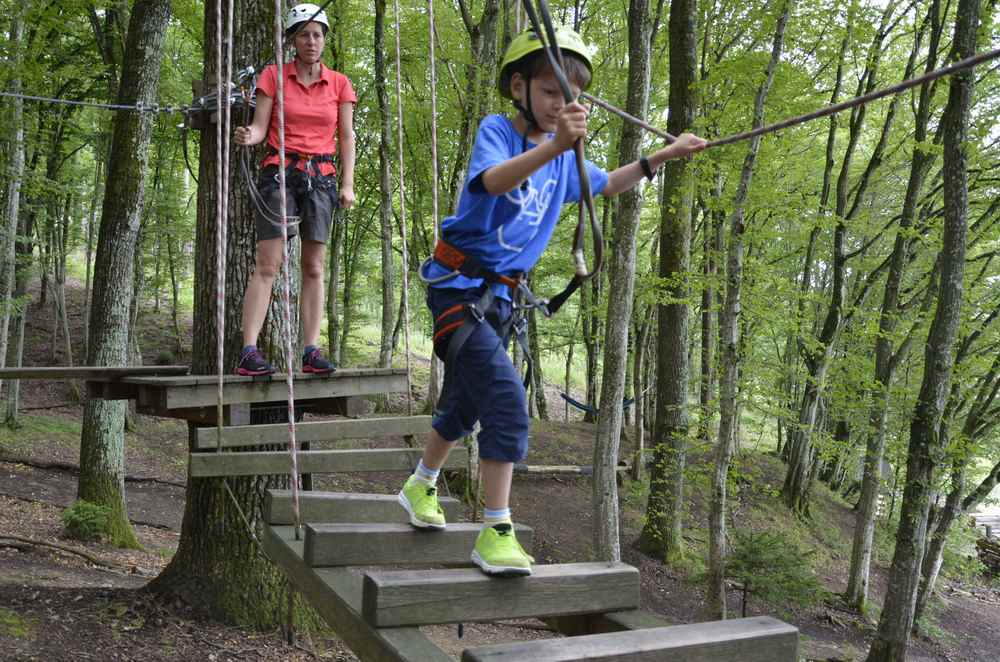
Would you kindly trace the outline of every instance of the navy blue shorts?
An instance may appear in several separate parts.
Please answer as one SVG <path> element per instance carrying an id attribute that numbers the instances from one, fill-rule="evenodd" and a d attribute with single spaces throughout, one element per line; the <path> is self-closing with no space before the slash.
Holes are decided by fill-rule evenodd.
<path id="1" fill-rule="evenodd" d="M 507 352 L 510 340 L 509 331 L 504 338 L 498 334 L 499 326 L 510 318 L 512 311 L 510 301 L 497 298 L 492 311 L 468 338 L 457 355 L 454 366 L 446 367 L 444 397 L 437 404 L 432 423 L 433 428 L 446 440 L 455 441 L 470 434 L 477 419 L 481 425 L 478 441 L 480 458 L 519 463 L 527 454 L 529 424 L 526 394 L 522 381 Z M 461 303 L 478 301 L 484 289 L 448 289 L 428 288 L 427 302 L 435 319 L 448 308 Z"/>

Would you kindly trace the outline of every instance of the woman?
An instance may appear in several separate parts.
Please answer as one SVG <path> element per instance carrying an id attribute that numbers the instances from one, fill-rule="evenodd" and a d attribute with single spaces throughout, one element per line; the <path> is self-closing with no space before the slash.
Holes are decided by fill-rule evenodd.
<path id="1" fill-rule="evenodd" d="M 302 372 L 329 374 L 336 367 L 317 347 L 324 308 L 324 271 L 326 244 L 330 235 L 334 205 L 349 209 L 355 202 L 353 187 L 355 153 L 353 112 L 356 96 L 347 77 L 322 65 L 321 58 L 329 25 L 326 14 L 313 4 L 299 4 L 290 9 L 285 18 L 286 36 L 291 38 L 295 51 L 294 62 L 284 65 L 286 216 L 298 216 L 299 222 L 288 227 L 288 235 L 301 234 L 301 321 L 304 344 Z M 271 374 L 275 371 L 255 345 L 268 308 L 273 281 L 282 264 L 278 141 L 277 88 L 277 65 L 271 65 L 262 70 L 257 89 L 255 114 L 251 125 L 235 129 L 234 138 L 238 145 L 255 145 L 267 138 L 268 152 L 263 161 L 258 188 L 266 207 L 258 210 L 256 221 L 257 242 L 255 268 L 246 289 L 243 312 L 243 346 L 236 374 L 253 376 Z M 339 138 L 340 155 L 339 191 L 333 161 Z"/>

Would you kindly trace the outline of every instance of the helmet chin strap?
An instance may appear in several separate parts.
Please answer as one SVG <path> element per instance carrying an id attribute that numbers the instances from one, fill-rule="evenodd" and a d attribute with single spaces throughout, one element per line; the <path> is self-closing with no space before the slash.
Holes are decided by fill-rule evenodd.
<path id="1" fill-rule="evenodd" d="M 525 83 L 525 97 L 526 105 L 522 105 L 519 101 L 515 100 L 513 102 L 514 107 L 523 115 L 527 123 L 527 127 L 522 137 L 521 153 L 527 152 L 527 137 L 533 127 L 537 127 L 538 125 L 531 108 L 530 91 L 530 84 L 531 80 L 530 75 L 524 77 Z M 522 183 L 520 187 L 522 191 L 527 190 L 529 185 L 527 177 Z"/>

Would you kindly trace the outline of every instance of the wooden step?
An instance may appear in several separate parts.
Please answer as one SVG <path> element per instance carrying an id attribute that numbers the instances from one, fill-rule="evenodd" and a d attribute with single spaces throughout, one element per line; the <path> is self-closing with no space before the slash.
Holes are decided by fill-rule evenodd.
<path id="1" fill-rule="evenodd" d="M 119 399 L 134 398 L 141 412 L 168 416 L 170 411 L 216 406 L 218 398 L 218 378 L 214 375 L 191 375 L 187 376 L 141 377 L 126 377 L 121 379 L 114 397 Z M 367 368 L 363 369 L 341 369 L 330 375 L 294 374 L 294 388 L 296 400 L 304 402 L 353 396 L 403 392 L 406 388 L 406 373 L 404 369 Z M 287 384 L 285 375 L 277 374 L 268 379 L 233 375 L 224 375 L 223 405 L 261 402 L 283 403 L 287 401 Z"/>
<path id="2" fill-rule="evenodd" d="M 395 495 L 310 491 L 300 492 L 300 514 L 303 522 L 331 523 L 408 523 L 408 514 L 399 504 Z M 266 496 L 264 512 L 266 521 L 273 525 L 289 525 L 294 523 L 291 490 L 269 490 Z M 456 498 L 439 496 L 439 503 L 444 511 L 447 521 L 457 521 L 463 516 L 462 503 Z"/>
<path id="3" fill-rule="evenodd" d="M 500 661 L 539 662 L 603 661 L 628 662 L 706 662 L 710 660 L 732 660 L 738 662 L 796 662 L 798 658 L 798 629 L 771 617 L 749 618 L 564 638 L 491 645 L 464 650 L 461 662 L 496 662 Z"/>
<path id="4" fill-rule="evenodd" d="M 293 585 L 361 660 L 383 662 L 453 662 L 454 658 L 447 654 L 416 627 L 405 627 L 382 629 L 371 627 L 361 616 L 362 590 L 362 577 L 348 568 L 310 568 L 302 560 L 302 541 L 295 541 L 291 527 L 264 526 L 261 542 L 267 556 L 280 567 Z"/>
<path id="5" fill-rule="evenodd" d="M 368 449 L 301 451 L 297 453 L 298 470 L 300 474 L 377 471 L 413 471 L 424 452 L 419 448 L 390 448 L 386 449 Z M 258 451 L 254 452 L 189 453 L 189 476 L 193 478 L 279 474 L 291 474 L 291 458 L 288 451 Z M 467 466 L 467 450 L 463 447 L 457 447 L 449 455 L 443 469 L 461 469 Z"/>
<path id="6" fill-rule="evenodd" d="M 637 568 L 621 563 L 579 563 L 534 566 L 532 577 L 498 578 L 487 576 L 478 569 L 374 571 L 365 574 L 363 608 L 364 617 L 372 625 L 383 627 L 497 620 L 513 618 L 542 617 L 636 609 L 639 604 L 639 574 Z"/>
<path id="7" fill-rule="evenodd" d="M 419 530 L 408 524 L 364 523 L 328 524 L 306 524 L 304 558 L 310 566 L 386 565 L 471 565 L 470 555 L 483 524 L 477 523 L 449 523 L 445 530 Z M 530 554 L 533 533 L 530 527 L 515 525 L 518 540 Z M 405 512 L 397 503 L 396 508 L 401 512 Z"/>
<path id="8" fill-rule="evenodd" d="M 396 436 L 423 435 L 430 430 L 431 416 L 411 416 L 302 422 L 296 424 L 296 438 L 299 443 L 304 443 L 350 439 L 363 439 Z M 256 446 L 274 444 L 285 445 L 288 440 L 288 424 L 275 424 L 230 426 L 222 429 L 222 447 Z M 218 430 L 214 427 L 192 428 L 192 439 L 195 450 L 210 450 L 218 447 Z"/>

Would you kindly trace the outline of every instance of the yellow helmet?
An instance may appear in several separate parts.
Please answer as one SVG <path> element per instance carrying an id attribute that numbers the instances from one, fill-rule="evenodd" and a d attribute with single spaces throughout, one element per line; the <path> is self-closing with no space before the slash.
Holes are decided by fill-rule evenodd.
<path id="1" fill-rule="evenodd" d="M 512 98 L 510 88 L 511 77 L 516 70 L 515 65 L 527 56 L 543 49 L 543 44 L 536 33 L 530 28 L 523 31 L 512 40 L 503 57 L 500 64 L 500 74 L 498 86 L 500 94 L 508 99 Z M 560 49 L 575 54 L 581 58 L 592 75 L 593 71 L 592 58 L 592 49 L 577 32 L 569 28 L 560 26 L 556 31 L 556 40 Z"/>

